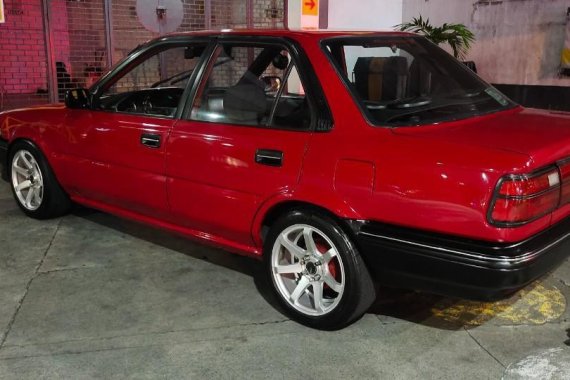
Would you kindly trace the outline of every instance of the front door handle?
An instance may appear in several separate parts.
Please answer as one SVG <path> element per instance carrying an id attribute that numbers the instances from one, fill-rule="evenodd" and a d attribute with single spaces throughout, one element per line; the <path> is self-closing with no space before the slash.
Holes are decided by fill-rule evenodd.
<path id="1" fill-rule="evenodd" d="M 146 134 L 146 133 L 141 135 L 141 144 L 151 148 L 159 148 L 161 145 L 161 136 L 158 134 Z"/>
<path id="2" fill-rule="evenodd" d="M 282 166 L 283 160 L 283 152 L 275 150 L 265 149 L 257 149 L 255 156 L 255 162 L 259 164 L 278 167 Z"/>

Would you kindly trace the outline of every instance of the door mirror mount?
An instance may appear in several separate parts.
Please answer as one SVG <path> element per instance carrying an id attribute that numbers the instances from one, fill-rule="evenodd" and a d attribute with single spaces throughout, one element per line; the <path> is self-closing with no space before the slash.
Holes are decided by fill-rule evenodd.
<path id="1" fill-rule="evenodd" d="M 81 88 L 77 88 L 79 89 L 74 89 L 66 91 L 65 96 L 65 104 L 67 108 L 74 109 L 83 109 L 90 108 L 91 103 L 90 99 L 90 95 L 87 89 Z"/>

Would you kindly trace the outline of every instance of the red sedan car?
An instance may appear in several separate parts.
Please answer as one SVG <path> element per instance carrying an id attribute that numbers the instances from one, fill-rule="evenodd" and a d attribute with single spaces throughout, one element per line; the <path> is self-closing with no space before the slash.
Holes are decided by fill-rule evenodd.
<path id="1" fill-rule="evenodd" d="M 30 217 L 41 219 L 65 215 L 73 202 L 165 228 L 265 261 L 267 275 L 276 297 L 292 318 L 313 328 L 332 329 L 343 327 L 361 316 L 375 298 L 375 282 L 466 297 L 495 298 L 507 295 L 546 273 L 567 258 L 570 244 L 570 117 L 565 114 L 525 109 L 516 105 L 438 47 L 419 36 L 402 33 L 295 32 L 285 30 L 174 34 L 141 45 L 89 89 L 71 90 L 64 103 L 0 113 L 2 163 L 19 207 Z"/>

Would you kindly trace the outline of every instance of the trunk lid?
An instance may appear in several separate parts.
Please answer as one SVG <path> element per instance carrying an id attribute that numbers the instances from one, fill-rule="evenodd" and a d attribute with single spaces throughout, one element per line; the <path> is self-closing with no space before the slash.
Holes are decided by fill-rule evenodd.
<path id="1" fill-rule="evenodd" d="M 518 108 L 494 114 L 453 122 L 428 126 L 395 128 L 393 133 L 450 142 L 454 144 L 462 145 L 479 146 L 496 150 L 509 151 L 527 155 L 532 159 L 533 167 L 537 168 L 570 156 L 570 113 Z"/>

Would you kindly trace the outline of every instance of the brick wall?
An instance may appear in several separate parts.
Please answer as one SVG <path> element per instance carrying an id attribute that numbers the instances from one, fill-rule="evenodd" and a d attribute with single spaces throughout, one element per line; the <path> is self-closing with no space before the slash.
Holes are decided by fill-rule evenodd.
<path id="1" fill-rule="evenodd" d="M 76 1 L 75 2 L 67 1 L 66 4 L 68 21 L 69 47 L 68 57 L 58 57 L 56 52 L 56 61 L 65 61 L 69 62 L 68 69 L 72 79 L 78 86 L 89 86 L 87 72 L 88 68 L 96 69 L 100 72 L 106 68 L 106 48 L 105 25 L 103 0 L 85 0 L 80 2 Z M 55 32 L 56 35 L 60 33 L 65 33 L 65 30 Z"/>
<path id="2" fill-rule="evenodd" d="M 43 21 L 42 0 L 4 0 L 6 15 L 6 23 L 0 25 L 0 110 L 16 106 L 43 102 L 47 101 L 48 80 L 47 75 L 47 62 Z M 88 70 L 105 70 L 107 59 L 106 54 L 105 23 L 103 7 L 103 0 L 86 0 L 78 1 L 56 0 L 46 0 L 50 8 L 51 20 L 51 35 L 54 46 L 53 57 L 54 61 L 63 63 L 69 76 L 69 86 L 83 86 L 89 83 Z M 116 62 L 141 43 L 159 35 L 144 28 L 137 16 L 135 0 L 113 0 L 112 5 L 112 19 L 114 35 L 114 45 L 112 61 Z M 213 29 L 226 28 L 243 28 L 247 26 L 246 2 L 242 0 L 211 0 L 211 25 Z M 253 27 L 283 27 L 283 0 L 253 0 Z M 187 31 L 203 29 L 206 25 L 204 0 L 182 0 L 184 12 L 183 20 L 177 31 Z"/>
<path id="3" fill-rule="evenodd" d="M 43 21 L 41 9 L 41 0 L 27 0 L 21 1 L 5 0 L 6 22 L 0 25 L 0 92 L 6 94 L 14 93 L 19 94 L 35 94 L 38 88 L 46 88 L 47 84 L 46 58 L 44 44 Z"/>
<path id="4" fill-rule="evenodd" d="M 283 26 L 284 0 L 253 0 L 253 26 L 256 28 L 282 28 Z"/>

